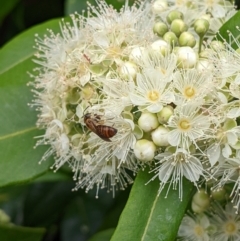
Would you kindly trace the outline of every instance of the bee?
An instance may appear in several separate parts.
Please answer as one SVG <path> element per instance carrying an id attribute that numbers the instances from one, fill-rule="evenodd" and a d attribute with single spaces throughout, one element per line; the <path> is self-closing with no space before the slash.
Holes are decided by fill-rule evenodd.
<path id="1" fill-rule="evenodd" d="M 103 120 L 102 120 L 100 115 L 87 113 L 83 116 L 84 120 L 84 122 L 89 130 L 90 130 L 100 137 L 100 138 L 104 140 L 104 141 L 111 142 L 110 138 L 117 134 L 117 129 L 113 127 L 109 126 L 103 124 Z"/>

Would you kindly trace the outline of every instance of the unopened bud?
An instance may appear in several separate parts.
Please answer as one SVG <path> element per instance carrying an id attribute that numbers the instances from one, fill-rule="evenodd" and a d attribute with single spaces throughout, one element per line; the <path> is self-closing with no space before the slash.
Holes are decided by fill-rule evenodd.
<path id="1" fill-rule="evenodd" d="M 153 27 L 153 32 L 156 34 L 160 37 L 162 37 L 168 30 L 168 28 L 166 24 L 162 22 L 156 22 Z"/>
<path id="2" fill-rule="evenodd" d="M 185 46 L 194 47 L 196 44 L 196 40 L 194 36 L 189 32 L 183 32 L 180 36 L 178 42 L 179 40 L 179 45 L 181 46 Z"/>
<path id="3" fill-rule="evenodd" d="M 174 10 L 170 12 L 167 17 L 167 21 L 170 25 L 175 19 L 183 19 L 183 13 L 179 12 L 181 11 Z"/>
<path id="4" fill-rule="evenodd" d="M 188 30 L 188 27 L 182 19 L 176 19 L 172 21 L 171 26 L 171 28 L 170 26 L 172 33 L 173 31 L 178 38 L 181 34 L 182 33 Z"/>
<path id="5" fill-rule="evenodd" d="M 176 46 L 178 41 L 178 39 L 176 35 L 172 32 L 166 32 L 163 37 L 164 40 L 172 46 Z"/>
<path id="6" fill-rule="evenodd" d="M 198 58 L 197 53 L 190 47 L 181 47 L 176 50 L 177 59 L 178 67 L 181 68 L 192 68 L 196 65 Z"/>
<path id="7" fill-rule="evenodd" d="M 218 52 L 221 50 L 224 50 L 225 48 L 224 44 L 220 41 L 215 40 L 211 42 L 210 45 L 212 49 Z"/>
<path id="8" fill-rule="evenodd" d="M 137 141 L 134 147 L 134 153 L 138 160 L 145 161 L 145 162 L 153 160 L 155 154 L 156 148 L 156 147 L 153 142 L 145 139 L 142 139 Z"/>
<path id="9" fill-rule="evenodd" d="M 125 78 L 129 79 L 130 76 L 131 78 L 134 79 L 136 78 L 137 71 L 137 67 L 134 63 L 127 61 L 125 62 L 121 65 L 121 66 L 119 70 L 120 74 L 123 78 Z"/>
<path id="10" fill-rule="evenodd" d="M 226 194 L 227 196 L 226 190 L 222 188 L 223 189 L 215 190 L 217 191 L 212 191 L 211 194 L 212 198 L 217 201 L 225 201 L 226 199 Z"/>
<path id="11" fill-rule="evenodd" d="M 210 25 L 208 21 L 205 19 L 199 19 L 195 21 L 194 25 L 194 29 L 197 34 L 201 37 L 205 35 L 209 28 L 209 24 Z"/>
<path id="12" fill-rule="evenodd" d="M 168 146 L 169 144 L 168 140 L 168 136 L 169 130 L 163 126 L 159 126 L 158 128 L 151 132 L 153 133 L 151 133 L 152 139 L 155 145 L 160 146 Z"/>
<path id="13" fill-rule="evenodd" d="M 166 55 L 165 54 L 170 52 L 171 48 L 170 44 L 169 44 L 165 41 L 161 39 L 160 39 L 156 41 L 151 44 L 152 49 L 162 54 L 162 55 Z"/>
<path id="14" fill-rule="evenodd" d="M 193 197 L 192 202 L 192 209 L 195 213 L 199 213 L 203 212 L 209 207 L 210 203 L 210 199 L 209 195 L 204 191 L 206 190 L 200 189 L 198 192 L 197 191 Z"/>
<path id="15" fill-rule="evenodd" d="M 173 107 L 169 105 L 168 105 L 164 107 L 163 107 L 161 111 L 157 113 L 157 116 L 159 123 L 164 124 L 166 124 L 171 116 L 173 115 Z"/>
<path id="16" fill-rule="evenodd" d="M 168 4 L 167 1 L 163 0 L 156 0 L 155 2 L 154 0 L 152 7 L 152 11 L 154 14 L 158 14 L 163 12 L 164 11 L 168 8 Z"/>
<path id="17" fill-rule="evenodd" d="M 159 126 L 159 122 L 158 122 L 156 114 L 151 113 L 147 112 L 142 112 L 142 113 L 138 121 L 139 128 L 140 127 L 143 131 L 147 132 L 151 131 L 155 129 Z"/>

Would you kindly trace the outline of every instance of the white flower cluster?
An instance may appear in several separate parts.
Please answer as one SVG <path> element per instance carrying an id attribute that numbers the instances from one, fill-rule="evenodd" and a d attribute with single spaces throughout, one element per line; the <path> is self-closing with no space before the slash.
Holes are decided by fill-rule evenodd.
<path id="1" fill-rule="evenodd" d="M 181 223 L 180 227 L 178 231 L 178 239 L 176 240 L 183 241 L 185 240 L 190 241 L 216 241 L 220 240 L 229 241 L 238 241 L 240 237 L 240 218 L 235 209 L 232 203 L 225 203 L 226 200 L 226 192 L 222 190 L 221 192 L 213 192 L 210 197 L 205 190 L 201 190 L 194 195 L 192 202 L 192 210 L 196 213 L 194 214 L 189 211 L 184 217 Z"/>
<path id="2" fill-rule="evenodd" d="M 187 178 L 197 186 L 199 181 L 208 180 L 214 176 L 216 183 L 214 188 L 218 189 L 230 182 L 234 183 L 232 196 L 237 208 L 240 204 L 239 194 L 240 186 L 239 164 L 240 128 L 237 122 L 240 115 L 240 94 L 239 81 L 240 53 L 217 41 L 213 41 L 207 46 L 203 46 L 203 39 L 211 40 L 218 22 L 222 24 L 235 13 L 234 6 L 228 1 L 221 0 L 209 1 L 171 1 L 157 0 L 153 2 L 140 1 L 131 7 L 126 3 L 119 13 L 105 2 L 97 0 L 97 7 L 89 6 L 87 17 L 76 14 L 71 16 L 73 24 L 62 22 L 60 34 L 54 34 L 51 30 L 45 38 L 36 37 L 37 58 L 35 62 L 39 65 L 34 76 L 34 87 L 35 99 L 32 104 L 39 112 L 37 125 L 46 130 L 36 145 L 49 144 L 50 147 L 41 160 L 47 159 L 52 153 L 55 157 L 54 170 L 67 163 L 72 170 L 77 183 L 76 188 L 85 188 L 87 192 L 95 186 L 99 189 L 107 186 L 108 190 L 123 189 L 127 184 L 132 182 L 131 171 L 135 173 L 145 165 L 153 165 L 153 179 L 159 178 L 160 182 L 159 194 L 167 182 L 174 188 L 178 188 L 180 198 L 182 198 L 182 178 Z"/>

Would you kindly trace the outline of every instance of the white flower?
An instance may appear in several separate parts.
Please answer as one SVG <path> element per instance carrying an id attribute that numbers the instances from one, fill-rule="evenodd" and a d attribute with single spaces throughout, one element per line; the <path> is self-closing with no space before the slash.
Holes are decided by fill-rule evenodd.
<path id="1" fill-rule="evenodd" d="M 159 79 L 163 79 L 168 82 L 172 81 L 174 71 L 177 67 L 177 60 L 176 55 L 167 50 L 165 55 L 163 55 L 158 51 L 149 49 L 148 51 L 143 51 L 142 56 L 137 59 L 137 63 L 142 69 L 151 71 L 150 70 L 154 69 L 158 71 Z M 156 41 L 156 42 L 161 41 L 165 41 L 161 40 Z"/>
<path id="2" fill-rule="evenodd" d="M 119 159 L 114 156 L 107 160 L 101 160 L 101 162 L 98 161 L 97 163 L 91 160 L 90 162 L 85 161 L 85 165 L 82 169 L 82 173 L 79 177 L 76 186 L 73 190 L 77 190 L 80 188 L 86 188 L 86 192 L 92 189 L 96 186 L 96 198 L 98 198 L 99 189 L 107 188 L 107 190 L 112 192 L 113 198 L 115 195 L 115 191 L 120 190 L 124 190 L 127 186 L 127 185 L 132 183 L 133 181 L 130 175 L 129 175 L 124 167 L 119 167 Z M 131 157 L 128 157 L 130 162 Z"/>
<path id="3" fill-rule="evenodd" d="M 137 81 L 136 79 L 137 84 L 133 93 L 130 93 L 130 98 L 133 104 L 147 109 L 149 112 L 156 113 L 160 111 L 163 107 L 165 105 L 174 101 L 174 95 L 171 89 L 171 88 L 167 82 L 164 78 L 159 77 L 159 71 L 153 69 L 151 70 L 147 70 L 145 71 L 141 74 L 137 74 Z"/>
<path id="4" fill-rule="evenodd" d="M 179 71 L 175 72 L 173 79 L 173 87 L 175 90 L 175 99 L 174 104 L 179 105 L 184 104 L 184 102 L 189 102 L 193 103 L 204 104 L 205 100 L 205 98 L 210 92 L 212 96 L 213 94 L 214 96 L 214 87 L 212 83 L 212 78 L 211 72 L 207 71 L 203 72 L 200 72 L 194 69 L 191 69 L 187 70 Z"/>
<path id="5" fill-rule="evenodd" d="M 207 112 L 204 113 L 200 106 L 193 104 L 185 104 L 181 106 L 177 106 L 174 110 L 174 114 L 170 118 L 167 125 L 170 130 L 168 134 L 168 142 L 173 146 L 177 146 L 182 147 L 186 150 L 192 144 L 198 148 L 198 141 L 207 140 L 214 137 L 213 132 L 214 131 L 211 125 L 214 119 L 211 115 L 207 115 Z"/>
<path id="6" fill-rule="evenodd" d="M 203 1 L 199 1 L 198 3 L 200 7 L 201 10 L 205 12 L 208 12 L 212 14 L 214 18 L 220 18 L 225 17 L 228 11 L 234 9 L 234 5 L 229 1 L 223 0 L 205 0 Z"/>
<path id="7" fill-rule="evenodd" d="M 201 161 L 195 156 L 190 154 L 185 150 L 180 148 L 178 149 L 169 151 L 167 150 L 163 153 L 158 154 L 155 159 L 159 160 L 159 166 L 154 169 L 154 171 L 156 174 L 154 178 L 159 177 L 160 182 L 159 195 L 167 183 L 169 184 L 166 196 L 168 195 L 168 192 L 171 187 L 174 189 L 178 189 L 179 197 L 182 201 L 183 191 L 183 177 L 185 177 L 193 183 L 197 188 L 197 183 L 202 175 L 206 178 L 205 172 L 202 165 Z"/>
<path id="8" fill-rule="evenodd" d="M 230 198 L 232 199 L 232 203 L 234 203 L 234 207 L 236 211 L 237 214 L 240 207 L 240 175 L 239 171 L 240 163 L 240 153 L 239 149 L 236 153 L 236 157 L 232 158 L 225 159 L 224 162 L 220 163 L 220 164 L 214 175 L 218 177 L 220 177 L 216 185 L 211 189 L 216 190 L 218 190 L 225 186 L 224 185 L 229 183 L 233 183 L 232 192 L 231 190 Z"/>
<path id="9" fill-rule="evenodd" d="M 234 241 L 238 241 L 240 237 L 240 219 L 239 215 L 236 214 L 232 204 L 228 203 L 225 208 L 225 210 L 218 204 L 214 205 L 213 213 L 210 219 L 210 221 L 215 227 L 216 225 L 216 230 L 211 236 L 211 240 L 216 241 L 227 241 L 229 240 Z"/>
<path id="10" fill-rule="evenodd" d="M 194 215 L 188 214 L 190 215 L 185 215 L 182 220 L 181 224 L 178 231 L 178 235 L 180 239 L 180 240 L 185 241 L 210 241 L 209 232 L 210 223 L 209 219 L 206 215 L 202 214 L 198 215 Z"/>

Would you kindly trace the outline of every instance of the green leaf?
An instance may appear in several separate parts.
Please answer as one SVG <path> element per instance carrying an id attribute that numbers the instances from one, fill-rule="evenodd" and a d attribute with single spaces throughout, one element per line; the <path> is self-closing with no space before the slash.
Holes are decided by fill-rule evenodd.
<path id="1" fill-rule="evenodd" d="M 0 240 L 3 241 L 41 241 L 43 236 L 45 232 L 45 229 L 43 228 L 33 228 L 23 227 L 11 225 L 0 225 Z"/>
<path id="2" fill-rule="evenodd" d="M 221 41 L 225 40 L 229 43 L 230 43 L 233 48 L 235 49 L 239 48 L 236 43 L 232 42 L 233 38 L 231 37 L 229 37 L 229 33 L 231 33 L 231 35 L 238 39 L 240 34 L 240 32 L 237 28 L 239 25 L 240 15 L 240 11 L 238 11 L 235 15 L 226 22 L 219 30 L 219 34 L 217 35 L 217 39 Z"/>
<path id="3" fill-rule="evenodd" d="M 65 8 L 64 6 L 65 11 L 65 15 L 67 15 L 72 14 L 76 12 L 80 13 L 84 10 L 87 10 L 88 4 L 87 6 L 87 1 L 85 0 L 66 0 L 65 3 Z M 89 0 L 88 2 L 92 5 L 96 5 L 96 1 L 94 0 Z"/>
<path id="4" fill-rule="evenodd" d="M 109 229 L 99 232 L 89 239 L 89 241 L 105 241 L 110 240 L 110 239 L 113 234 L 115 229 L 111 228 L 113 229 Z"/>
<path id="5" fill-rule="evenodd" d="M 160 196 L 158 196 L 159 180 L 156 179 L 148 184 L 144 185 L 152 178 L 152 173 L 149 174 L 147 170 L 138 173 L 131 191 L 130 196 L 121 216 L 117 227 L 111 241 L 151 241 L 155 240 L 170 241 L 176 240 L 175 239 L 179 226 L 184 214 L 189 201 L 192 196 L 193 184 L 188 181 L 184 180 L 183 188 L 184 192 L 183 199 L 181 202 L 178 196 L 179 192 L 175 190 L 170 189 L 167 198 L 165 198 L 168 186 L 166 185 Z"/>
<path id="6" fill-rule="evenodd" d="M 35 51 L 34 47 L 34 36 L 37 32 L 41 36 L 46 33 L 46 29 L 50 28 L 55 31 L 59 31 L 59 20 L 53 20 L 37 26 L 28 30 L 15 38 L 3 47 L 0 51 L 0 114 L 0 151 L 1 155 L 0 162 L 0 170 L 2 170 L 0 176 L 0 187 L 15 183 L 23 182 L 34 178 L 43 174 L 49 169 L 50 163 L 49 161 L 45 162 L 40 165 L 37 164 L 46 149 L 46 147 L 33 148 L 36 141 L 34 137 L 43 134 L 35 128 L 36 116 L 36 112 L 27 105 L 32 99 L 32 94 L 29 87 L 26 84 L 31 80 L 27 72 L 32 70 L 35 66 L 32 60 Z"/>

